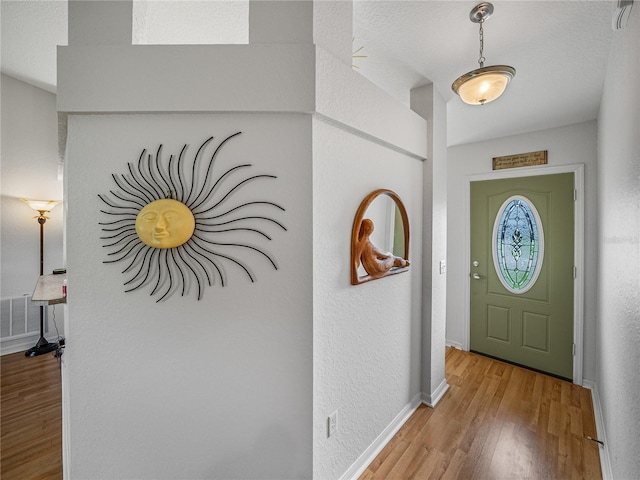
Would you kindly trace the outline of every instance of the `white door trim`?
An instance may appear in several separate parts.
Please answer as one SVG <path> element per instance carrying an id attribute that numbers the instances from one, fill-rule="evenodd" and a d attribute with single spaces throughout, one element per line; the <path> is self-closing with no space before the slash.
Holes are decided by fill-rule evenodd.
<path id="1" fill-rule="evenodd" d="M 541 166 L 517 168 L 465 176 L 466 187 L 465 196 L 465 231 L 464 240 L 465 244 L 464 253 L 468 271 L 467 279 L 470 274 L 470 194 L 471 182 L 489 180 L 566 173 L 573 173 L 576 190 L 577 194 L 574 207 L 574 264 L 576 268 L 576 277 L 574 281 L 574 337 L 575 351 L 573 365 L 573 384 L 583 385 L 583 356 L 584 348 L 583 341 L 584 319 L 584 190 L 584 165 L 580 164 L 570 165 L 539 167 Z M 467 352 L 470 348 L 470 282 L 466 280 L 464 290 L 465 302 L 464 343 L 462 347 Z"/>

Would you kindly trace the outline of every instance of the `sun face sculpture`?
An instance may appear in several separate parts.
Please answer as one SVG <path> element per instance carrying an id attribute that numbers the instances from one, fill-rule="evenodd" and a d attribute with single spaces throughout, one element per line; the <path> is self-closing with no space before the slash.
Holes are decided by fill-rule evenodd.
<path id="1" fill-rule="evenodd" d="M 239 194 L 253 182 L 278 178 L 268 174 L 248 175 L 244 173 L 252 164 L 236 165 L 219 174 L 215 173 L 215 162 L 223 146 L 242 132 L 238 132 L 222 140 L 214 150 L 207 164 L 203 158 L 214 136 L 202 143 L 191 161 L 185 159 L 187 147 L 186 143 L 178 155 L 170 155 L 168 163 L 163 162 L 161 144 L 154 155 L 143 150 L 136 165 L 128 163 L 128 174 L 111 174 L 117 188 L 97 197 L 109 208 L 100 211 L 110 219 L 100 223 L 103 233 L 104 248 L 108 250 L 106 263 L 128 262 L 122 273 L 130 276 L 124 283 L 127 293 L 148 285 L 151 289 L 150 296 L 158 295 L 157 303 L 179 289 L 183 297 L 195 283 L 198 301 L 202 298 L 204 284 L 212 286 L 218 279 L 222 287 L 226 285 L 228 267 L 239 268 L 253 283 L 255 279 L 247 260 L 239 258 L 245 253 L 251 252 L 250 258 L 261 257 L 277 270 L 276 261 L 259 246 L 246 240 L 250 234 L 259 242 L 272 240 L 267 230 L 274 228 L 286 231 L 285 226 L 271 216 L 286 210 L 278 204 L 265 200 L 243 201 Z"/>
<path id="2" fill-rule="evenodd" d="M 135 225 L 137 235 L 146 245 L 157 248 L 172 248 L 181 246 L 192 237 L 195 227 L 195 217 L 186 205 L 177 200 L 167 198 L 153 201 L 144 207 L 137 215 Z"/>

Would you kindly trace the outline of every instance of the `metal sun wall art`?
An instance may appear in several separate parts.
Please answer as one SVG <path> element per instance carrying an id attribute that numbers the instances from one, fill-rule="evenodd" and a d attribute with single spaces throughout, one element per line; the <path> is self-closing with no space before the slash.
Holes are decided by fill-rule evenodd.
<path id="1" fill-rule="evenodd" d="M 109 208 L 101 210 L 108 220 L 99 223 L 104 234 L 100 237 L 108 251 L 105 263 L 128 262 L 122 273 L 130 276 L 124 283 L 127 293 L 149 285 L 151 296 L 157 296 L 157 303 L 178 290 L 183 297 L 195 282 L 198 300 L 202 299 L 204 284 L 211 286 L 218 280 L 223 288 L 227 283 L 227 267 L 237 268 L 254 283 L 255 277 L 243 256 L 263 258 L 277 271 L 277 264 L 273 257 L 255 244 L 245 240 L 250 236 L 262 242 L 272 240 L 268 229 L 287 230 L 283 224 L 271 216 L 285 210 L 282 206 L 267 200 L 246 201 L 241 194 L 251 182 L 278 178 L 267 174 L 247 175 L 247 170 L 253 165 L 241 164 L 229 168 L 221 174 L 215 173 L 215 165 L 223 146 L 242 132 L 238 132 L 223 139 L 215 148 L 208 162 L 203 158 L 208 147 L 214 144 L 212 137 L 203 142 L 191 160 L 186 159 L 187 143 L 177 155 L 170 154 L 168 162 L 163 160 L 161 144 L 154 155 L 143 149 L 136 164 L 128 162 L 128 174 L 111 174 L 117 189 L 98 197 Z"/>

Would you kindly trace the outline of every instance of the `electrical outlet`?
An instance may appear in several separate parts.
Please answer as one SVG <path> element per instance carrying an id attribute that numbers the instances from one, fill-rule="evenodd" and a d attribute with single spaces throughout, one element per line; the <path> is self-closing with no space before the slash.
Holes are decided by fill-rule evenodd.
<path id="1" fill-rule="evenodd" d="M 441 260 L 439 264 L 440 275 L 446 273 L 446 262 L 445 260 Z"/>
<path id="2" fill-rule="evenodd" d="M 327 432 L 329 437 L 333 436 L 337 431 L 338 429 L 338 412 L 337 410 L 328 416 L 328 430 Z"/>

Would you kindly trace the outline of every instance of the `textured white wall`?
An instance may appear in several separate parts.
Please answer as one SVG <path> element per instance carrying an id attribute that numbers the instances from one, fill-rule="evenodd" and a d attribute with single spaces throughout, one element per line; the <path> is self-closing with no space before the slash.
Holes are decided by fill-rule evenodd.
<path id="1" fill-rule="evenodd" d="M 334 478 L 343 474 L 410 402 L 419 399 L 421 372 L 421 268 L 359 287 L 349 286 L 349 241 L 354 212 L 365 194 L 382 185 L 397 191 L 408 205 L 414 236 L 410 259 L 421 265 L 422 161 L 426 156 L 426 125 L 423 119 L 383 94 L 343 61 L 310 44 L 189 47 L 69 47 L 60 49 L 59 109 L 70 112 L 68 154 L 73 175 L 68 182 L 70 291 L 69 346 L 65 376 L 70 477 L 205 478 Z M 105 269 L 97 257 L 99 228 L 87 219 L 98 209 L 97 191 L 106 187 L 114 167 L 138 156 L 141 145 L 185 141 L 176 137 L 234 125 L 247 133 L 243 148 L 262 163 L 278 168 L 282 186 L 277 192 L 290 216 L 288 242 L 273 247 L 283 269 L 275 273 L 263 266 L 257 285 L 227 287 L 198 303 L 178 298 L 157 306 L 141 292 L 124 295 L 119 269 Z M 264 42 L 295 40 L 300 27 L 295 18 L 279 18 L 281 29 L 265 28 L 272 17 L 266 2 L 252 2 L 257 8 L 250 12 L 250 33 L 260 31 Z M 84 116 L 85 112 L 156 112 L 283 112 L 242 114 Z M 326 416 L 338 409 L 340 434 L 326 443 Z M 341 2 L 313 9 L 314 15 L 337 15 L 350 9 Z M 309 40 L 308 4 L 300 11 L 286 2 L 284 13 L 299 11 L 305 39 Z M 339 20 L 341 37 L 350 44 L 349 21 Z M 115 11 L 113 21 L 122 28 L 122 15 Z M 334 38 L 329 47 L 345 51 Z M 318 341 L 311 344 L 312 323 Z M 352 304 L 362 306 L 355 316 Z"/>
<path id="2" fill-rule="evenodd" d="M 446 261 L 447 243 L 447 154 L 446 139 L 447 133 L 446 104 L 433 85 L 431 84 L 411 90 L 411 108 L 428 121 L 427 136 L 428 159 L 425 165 L 423 178 L 425 191 L 424 198 L 423 235 L 426 249 L 422 266 L 423 278 L 423 316 L 422 381 L 423 400 L 429 405 L 434 406 L 448 388 L 445 377 L 446 299 L 446 275 L 440 272 L 440 261 Z"/>
<path id="3" fill-rule="evenodd" d="M 465 177 L 469 175 L 492 172 L 492 157 L 542 150 L 548 150 L 548 166 L 585 164 L 585 284 L 583 377 L 589 380 L 595 380 L 596 318 L 597 225 L 596 221 L 597 201 L 597 170 L 596 166 L 597 150 L 597 123 L 593 121 L 564 127 L 546 130 L 448 148 L 448 258 L 447 341 L 454 344 L 464 345 L 465 324 L 468 320 L 468 306 L 461 300 L 464 296 L 464 283 L 469 281 L 469 269 L 463 249 L 466 223 L 464 199 L 468 181 Z"/>
<path id="4" fill-rule="evenodd" d="M 57 123 L 56 100 L 53 94 L 2 74 L 1 81 L 2 128 L 1 149 L 2 162 L 1 167 L 1 215 L 2 221 L 1 236 L 1 298 L 9 298 L 33 293 L 39 273 L 39 226 L 34 216 L 38 214 L 22 202 L 19 198 L 42 199 L 62 199 L 62 181 L 58 179 L 57 136 Z M 49 219 L 45 225 L 44 273 L 51 273 L 52 269 L 63 266 L 63 205 L 58 205 L 48 215 Z M 56 317 L 61 335 L 63 331 L 64 309 L 56 306 Z"/>
<path id="5" fill-rule="evenodd" d="M 429 118 L 432 124 L 429 139 L 429 147 L 433 171 L 432 178 L 432 230 L 431 295 L 432 299 L 431 308 L 431 325 L 430 348 L 431 356 L 429 365 L 423 360 L 423 369 L 429 368 L 431 373 L 429 389 L 423 388 L 423 394 L 428 394 L 429 405 L 435 405 L 439 400 L 438 395 L 442 395 L 447 387 L 445 373 L 445 353 L 447 300 L 448 296 L 447 286 L 446 263 L 444 273 L 440 273 L 440 261 L 446 261 L 448 249 L 447 240 L 448 208 L 447 197 L 448 155 L 446 146 L 447 132 L 447 116 L 446 103 L 437 90 L 432 89 L 432 114 Z M 423 295 L 429 294 L 429 290 L 423 287 Z"/>
<path id="6" fill-rule="evenodd" d="M 637 81 L 640 75 L 640 6 L 635 2 L 627 28 L 614 34 L 599 119 L 598 185 L 599 238 L 597 360 L 598 367 L 596 384 L 599 391 L 613 478 L 625 479 L 638 478 L 640 470 L 640 412 L 637 407 L 640 394 L 640 377 L 638 373 L 640 334 L 640 283 L 638 275 L 640 268 L 640 229 L 637 222 L 640 217 L 640 97 Z"/>
<path id="7" fill-rule="evenodd" d="M 249 0 L 235 0 L 231 2 L 202 0 L 190 0 L 187 8 L 182 0 L 164 0 L 160 2 L 152 0 L 135 1 L 132 10 L 132 30 L 133 44 L 161 44 L 165 45 L 188 44 L 237 44 L 248 43 L 248 26 Z"/>
<path id="8" fill-rule="evenodd" d="M 153 479 L 198 478 L 311 478 L 312 446 L 312 398 L 311 117 L 302 115 L 158 115 L 70 116 L 66 166 L 68 207 L 67 244 L 69 274 L 68 343 L 65 359 L 69 404 L 70 457 L 67 466 L 71 478 L 142 478 Z M 111 173 L 125 173 L 127 162 L 136 162 L 143 148 L 154 151 L 161 142 L 166 156 L 179 151 L 183 143 L 189 143 L 188 157 L 211 134 L 221 139 L 239 130 L 244 133 L 227 144 L 216 161 L 217 168 L 252 162 L 252 172 L 277 175 L 277 181 L 252 182 L 245 190 L 250 200 L 271 200 L 287 208 L 282 219 L 289 232 L 275 232 L 267 248 L 280 266 L 277 272 L 262 258 L 248 251 L 238 256 L 250 265 L 257 281 L 253 283 L 238 269 L 228 267 L 228 286 L 207 287 L 202 300 L 175 295 L 158 304 L 146 288 L 125 294 L 123 263 L 104 265 L 106 254 L 100 239 L 101 204 L 97 196 L 114 188 Z"/>
<path id="9" fill-rule="evenodd" d="M 335 480 L 345 472 L 404 408 L 420 393 L 422 214 L 422 161 L 396 152 L 319 120 L 314 120 L 313 208 L 314 350 L 314 480 Z M 350 245 L 352 224 L 358 207 L 367 194 L 379 188 L 389 188 L 399 195 L 407 210 L 410 223 L 410 259 L 412 263 L 409 272 L 355 286 L 350 285 Z M 327 417 L 337 409 L 339 429 L 335 436 L 327 439 Z"/>

